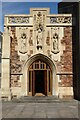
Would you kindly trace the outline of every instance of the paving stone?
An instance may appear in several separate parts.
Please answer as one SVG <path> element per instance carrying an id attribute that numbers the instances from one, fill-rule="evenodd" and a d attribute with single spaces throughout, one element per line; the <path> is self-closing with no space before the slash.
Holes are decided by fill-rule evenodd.
<path id="1" fill-rule="evenodd" d="M 74 103 L 70 102 L 54 103 L 43 103 L 45 104 L 41 103 L 25 103 L 27 102 L 23 103 L 12 103 L 14 102 L 9 103 L 5 102 L 7 103 L 3 103 L 2 106 L 3 110 L 2 108 L 2 114 L 4 118 L 78 118 L 78 102 L 72 102 Z"/>

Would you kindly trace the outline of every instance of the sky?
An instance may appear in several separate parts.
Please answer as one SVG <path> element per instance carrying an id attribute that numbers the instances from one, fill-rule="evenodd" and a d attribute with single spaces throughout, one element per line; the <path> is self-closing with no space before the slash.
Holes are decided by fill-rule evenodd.
<path id="1" fill-rule="evenodd" d="M 48 2 L 45 2 L 45 0 L 42 2 L 41 1 L 43 0 L 39 0 L 40 1 L 41 2 L 37 2 L 36 1 L 38 1 L 38 0 L 36 0 L 35 1 L 35 2 L 27 2 L 25 1 L 29 1 L 27 0 L 23 0 L 24 2 L 21 2 L 22 0 L 12 0 L 15 2 L 8 2 L 11 0 L 2 0 L 4 1 L 0 2 L 0 12 L 1 10 L 0 14 L 1 18 L 0 16 L 0 31 L 4 32 L 2 31 L 4 31 L 3 27 L 4 23 L 4 15 L 9 14 L 29 14 L 30 11 L 29 11 L 32 6 L 32 8 L 37 7 L 35 8 L 40 7 L 40 8 L 45 7 L 50 8 L 50 14 L 57 14 L 58 12 L 58 3 L 62 0 L 57 0 L 57 3 L 55 0 L 51 0 L 50 3 L 49 0 L 47 0 Z M 32 0 L 30 0 L 32 1 L 34 0 Z"/>

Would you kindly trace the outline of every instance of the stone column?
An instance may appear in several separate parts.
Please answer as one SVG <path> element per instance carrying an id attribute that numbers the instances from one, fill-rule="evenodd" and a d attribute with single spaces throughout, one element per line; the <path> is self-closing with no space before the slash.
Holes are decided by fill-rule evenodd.
<path id="1" fill-rule="evenodd" d="M 5 28 L 5 32 L 4 30 L 3 37 L 2 50 L 2 78 L 1 83 L 2 97 L 4 97 L 6 100 L 6 97 L 9 101 L 11 99 L 10 88 L 10 37 L 9 30 L 6 26 Z"/>

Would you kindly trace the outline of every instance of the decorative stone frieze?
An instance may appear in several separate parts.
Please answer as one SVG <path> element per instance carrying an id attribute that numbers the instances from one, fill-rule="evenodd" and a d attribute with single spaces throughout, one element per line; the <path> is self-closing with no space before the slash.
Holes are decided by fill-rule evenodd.
<path id="1" fill-rule="evenodd" d="M 55 17 L 50 17 L 50 22 L 51 24 L 56 23 L 69 23 L 67 24 L 72 23 L 72 17 L 64 16 L 57 16 Z"/>
<path id="2" fill-rule="evenodd" d="M 22 24 L 29 23 L 29 17 L 22 17 L 18 16 L 16 17 L 8 17 L 8 23 L 12 24 L 10 23 L 15 24 L 16 23 L 20 24 L 24 23 Z"/>

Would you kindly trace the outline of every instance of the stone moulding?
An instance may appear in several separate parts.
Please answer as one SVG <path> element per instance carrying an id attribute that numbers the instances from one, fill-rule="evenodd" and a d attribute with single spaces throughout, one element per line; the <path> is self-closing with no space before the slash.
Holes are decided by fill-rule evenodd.
<path id="1" fill-rule="evenodd" d="M 46 26 L 51 25 L 51 26 L 54 25 L 54 26 L 56 25 L 60 25 L 67 26 L 65 25 L 69 26 L 72 26 L 72 15 L 70 14 L 66 14 L 68 15 L 64 14 L 62 15 L 58 14 L 58 15 L 53 14 L 49 15 L 51 14 L 45 16 L 47 17 L 46 21 Z M 3 25 L 9 25 L 7 26 L 15 25 L 13 26 L 20 25 L 32 25 L 32 22 L 30 21 L 34 21 L 33 20 L 32 16 L 28 15 L 24 16 L 25 15 L 15 15 L 17 16 L 11 15 L 13 16 L 9 15 L 6 15 L 5 18 L 5 24 Z"/>

